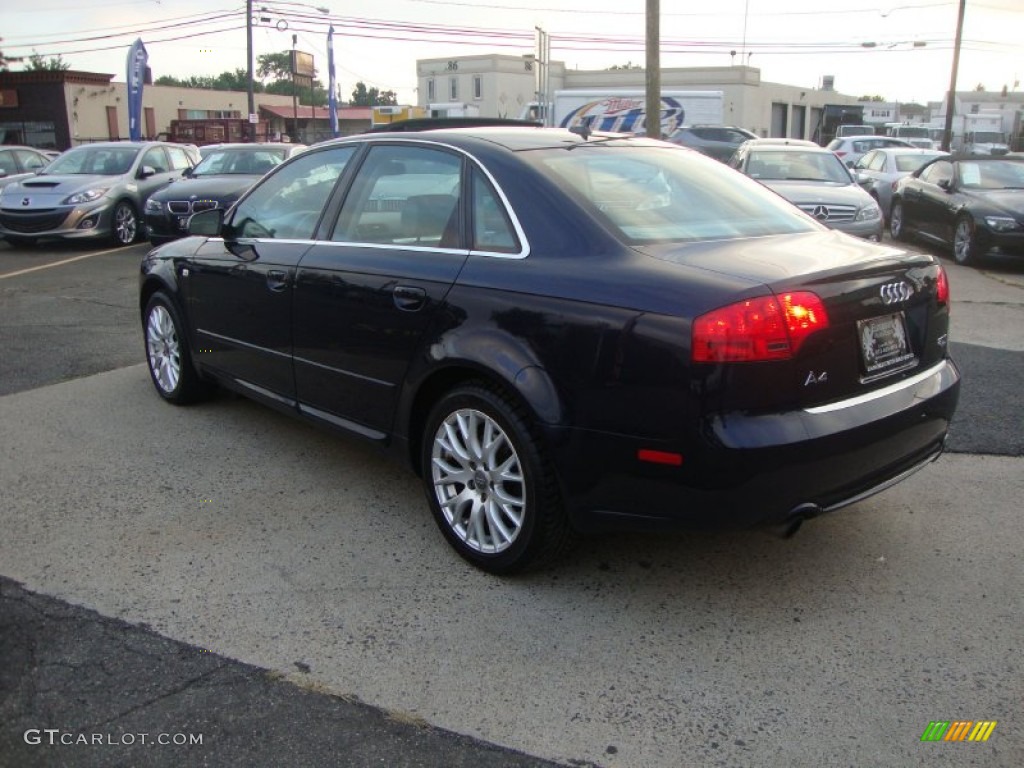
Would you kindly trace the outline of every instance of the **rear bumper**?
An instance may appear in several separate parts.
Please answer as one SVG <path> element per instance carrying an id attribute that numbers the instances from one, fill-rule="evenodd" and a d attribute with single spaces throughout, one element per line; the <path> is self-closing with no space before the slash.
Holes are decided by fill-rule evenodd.
<path id="1" fill-rule="evenodd" d="M 701 425 L 699 445 L 657 444 L 626 436 L 591 433 L 573 435 L 556 450 L 558 467 L 573 467 L 561 477 L 573 522 L 582 531 L 746 528 L 783 524 L 798 516 L 807 517 L 841 508 L 887 488 L 934 460 L 941 452 L 959 394 L 960 375 L 953 361 L 947 361 L 888 388 L 827 406 L 787 413 L 755 416 L 737 413 L 715 415 Z M 655 449 L 683 455 L 681 466 L 645 464 L 636 460 L 639 448 Z"/>

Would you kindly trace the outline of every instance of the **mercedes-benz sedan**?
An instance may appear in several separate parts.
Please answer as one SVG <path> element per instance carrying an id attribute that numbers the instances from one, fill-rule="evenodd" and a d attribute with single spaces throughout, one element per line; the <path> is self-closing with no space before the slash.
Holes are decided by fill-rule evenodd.
<path id="1" fill-rule="evenodd" d="M 194 214 L 187 237 L 152 250 L 142 263 L 139 303 L 149 369 L 158 395 L 177 404 L 203 397 L 214 382 L 288 413 L 381 446 L 418 472 L 439 528 L 462 557 L 490 572 L 509 573 L 558 556 L 580 531 L 763 526 L 795 528 L 802 520 L 849 505 L 902 479 L 939 456 L 957 401 L 960 376 L 948 350 L 949 292 L 946 276 L 934 257 L 866 242 L 826 228 L 759 184 L 696 152 L 653 140 L 537 128 L 477 128 L 343 138 L 312 147 L 267 175 L 230 209 Z"/>

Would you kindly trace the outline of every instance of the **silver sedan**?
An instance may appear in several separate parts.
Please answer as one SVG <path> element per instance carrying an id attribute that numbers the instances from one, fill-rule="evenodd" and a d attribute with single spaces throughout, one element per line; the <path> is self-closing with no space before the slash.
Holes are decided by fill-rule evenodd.
<path id="1" fill-rule="evenodd" d="M 876 199 L 887 222 L 889 217 L 893 191 L 899 179 L 912 173 L 932 159 L 945 153 L 941 151 L 898 147 L 886 147 L 872 150 L 857 161 L 854 167 L 854 172 L 860 185 Z"/>

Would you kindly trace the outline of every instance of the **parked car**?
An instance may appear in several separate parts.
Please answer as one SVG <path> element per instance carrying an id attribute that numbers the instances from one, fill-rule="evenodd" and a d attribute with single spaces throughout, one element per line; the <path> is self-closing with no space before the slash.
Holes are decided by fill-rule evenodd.
<path id="1" fill-rule="evenodd" d="M 889 147 L 914 147 L 911 143 L 905 140 L 892 137 L 880 136 L 855 136 L 857 137 L 835 138 L 825 147 L 836 154 L 847 166 L 852 168 L 863 155 L 874 149 Z"/>
<path id="2" fill-rule="evenodd" d="M 195 212 L 215 208 L 227 209 L 264 174 L 289 157 L 304 150 L 306 145 L 275 143 L 216 144 L 210 148 L 198 165 L 184 172 L 185 177 L 154 193 L 146 202 L 144 213 L 149 239 L 155 245 L 184 236 L 189 218 Z"/>
<path id="3" fill-rule="evenodd" d="M 134 242 L 140 233 L 140 216 L 147 198 L 197 163 L 185 147 L 165 142 L 104 142 L 77 146 L 64 152 L 35 176 L 10 184 L 0 192 L 0 235 L 13 244 L 31 244 L 40 239 L 111 239 L 115 244 L 124 245 Z"/>
<path id="4" fill-rule="evenodd" d="M 841 508 L 899 480 L 939 455 L 956 405 L 960 376 L 947 351 L 949 282 L 934 256 L 873 245 L 827 229 L 769 190 L 697 152 L 649 139 L 555 129 L 494 127 L 348 137 L 317 144 L 269 172 L 230 209 L 196 213 L 186 237 L 153 249 L 141 264 L 139 303 L 148 365 L 158 396 L 177 404 L 204 396 L 212 381 L 293 415 L 376 444 L 420 473 L 433 516 L 456 552 L 479 568 L 503 574 L 551 559 L 564 550 L 577 531 L 778 525 L 792 529 L 806 518 Z"/>
<path id="5" fill-rule="evenodd" d="M 875 198 L 886 218 L 891 208 L 892 194 L 900 178 L 909 175 L 931 160 L 945 154 L 940 151 L 899 147 L 890 147 L 871 150 L 856 162 L 854 166 L 855 177 L 865 190 Z"/>
<path id="6" fill-rule="evenodd" d="M 846 138 L 856 136 L 873 135 L 876 129 L 873 126 L 865 124 L 842 124 L 837 127 L 835 136 L 838 138 Z"/>
<path id="7" fill-rule="evenodd" d="M 38 171 L 47 165 L 51 159 L 43 151 L 24 146 L 6 145 L 0 147 L 0 189 L 16 181 L 31 177 Z"/>
<path id="8" fill-rule="evenodd" d="M 744 129 L 732 126 L 708 126 L 697 125 L 681 128 L 667 139 L 673 143 L 692 148 L 723 162 L 728 162 L 735 151 L 742 143 L 748 140 L 757 138 L 756 134 Z"/>
<path id="9" fill-rule="evenodd" d="M 856 183 L 849 171 L 832 152 L 816 145 L 797 145 L 750 142 L 739 149 L 730 162 L 731 166 L 764 184 L 825 225 L 853 235 L 880 241 L 883 233 L 883 217 L 876 201 Z"/>
<path id="10" fill-rule="evenodd" d="M 897 239 L 921 238 L 950 248 L 956 263 L 970 265 L 989 252 L 1024 255 L 1024 158 L 1005 156 L 945 156 L 936 159 L 912 174 L 900 180 L 893 194 L 890 222 L 891 235 Z"/>

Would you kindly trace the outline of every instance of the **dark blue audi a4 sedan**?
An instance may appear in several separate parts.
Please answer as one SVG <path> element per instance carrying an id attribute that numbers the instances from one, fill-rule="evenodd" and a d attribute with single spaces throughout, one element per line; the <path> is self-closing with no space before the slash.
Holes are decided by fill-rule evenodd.
<path id="1" fill-rule="evenodd" d="M 149 368 L 158 394 L 174 404 L 194 401 L 218 384 L 279 409 L 381 446 L 412 467 L 422 479 L 430 507 L 443 534 L 461 556 L 490 573 L 509 573 L 553 559 L 582 531 L 788 527 L 877 493 L 938 457 L 957 403 L 960 376 L 948 349 L 950 287 L 935 257 L 867 242 L 830 230 L 754 181 L 692 150 L 644 138 L 503 126 L 362 135 L 320 143 L 275 168 L 230 208 L 192 215 L 187 236 L 150 251 L 141 266 L 140 308 Z"/>

